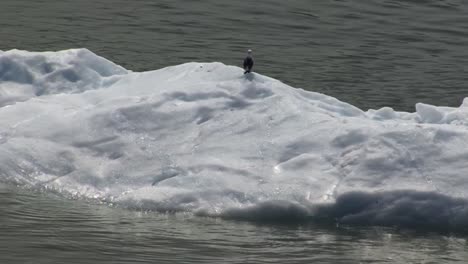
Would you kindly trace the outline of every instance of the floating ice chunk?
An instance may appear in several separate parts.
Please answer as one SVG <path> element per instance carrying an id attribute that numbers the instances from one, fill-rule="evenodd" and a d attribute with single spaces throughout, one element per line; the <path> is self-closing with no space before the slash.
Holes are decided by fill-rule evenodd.
<path id="1" fill-rule="evenodd" d="M 0 52 L 0 105 L 13 104 L 0 110 L 0 182 L 11 182 L 34 188 L 49 188 L 67 195 L 108 201 L 124 207 L 165 212 L 183 211 L 201 215 L 264 221 L 309 221 L 317 218 L 356 224 L 413 225 L 419 220 L 431 227 L 447 223 L 454 228 L 465 228 L 467 194 L 468 118 L 467 101 L 457 108 L 417 104 L 415 113 L 396 112 L 389 107 L 365 112 L 351 105 L 326 95 L 293 88 L 281 82 L 256 73 L 245 77 L 241 68 L 217 63 L 188 63 L 145 73 L 130 72 L 86 50 L 71 50 L 59 52 L 33 53 L 18 51 Z M 444 213 L 435 220 L 430 217 L 439 210 Z"/>
<path id="2" fill-rule="evenodd" d="M 419 104 L 416 104 L 416 112 L 417 112 L 419 116 L 419 120 L 424 123 L 442 123 L 445 116 L 445 113 L 439 108 L 435 106 L 421 103 L 417 103 Z"/>
<path id="3" fill-rule="evenodd" d="M 393 119 L 397 118 L 397 115 L 394 110 L 390 107 L 383 107 L 383 108 L 376 110 L 369 110 L 368 113 L 369 114 L 371 118 L 378 120 L 386 120 Z"/>
<path id="4" fill-rule="evenodd" d="M 464 99 L 460 107 L 468 107 L 468 97 L 464 98 Z"/>

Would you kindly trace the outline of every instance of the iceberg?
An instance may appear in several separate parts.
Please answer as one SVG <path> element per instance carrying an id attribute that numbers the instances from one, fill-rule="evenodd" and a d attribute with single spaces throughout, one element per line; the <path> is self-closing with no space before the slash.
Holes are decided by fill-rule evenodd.
<path id="1" fill-rule="evenodd" d="M 58 193 L 66 197 L 95 200 L 131 209 L 174 213 L 181 212 L 204 216 L 261 221 L 308 221 L 323 220 L 349 224 L 395 225 L 462 230 L 468 229 L 468 100 L 458 107 L 440 107 L 417 103 L 415 113 L 399 112 L 389 107 L 365 111 L 326 95 L 291 87 L 279 81 L 257 73 L 244 75 L 241 68 L 220 63 L 189 63 L 146 72 L 134 72 L 123 68 L 85 49 L 76 49 L 56 52 L 0 51 L 0 182 Z"/>

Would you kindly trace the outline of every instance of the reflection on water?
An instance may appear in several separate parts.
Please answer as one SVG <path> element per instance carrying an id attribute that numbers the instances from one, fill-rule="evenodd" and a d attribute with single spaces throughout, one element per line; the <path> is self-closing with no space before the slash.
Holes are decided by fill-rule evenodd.
<path id="1" fill-rule="evenodd" d="M 208 263 L 282 263 L 286 260 L 290 263 L 446 263 L 464 263 L 468 256 L 466 237 L 462 235 L 452 236 L 375 227 L 363 228 L 352 228 L 331 226 L 303 225 L 288 226 L 282 225 L 257 225 L 249 223 L 197 217 L 186 215 L 163 215 L 150 212 L 136 212 L 78 201 L 68 200 L 48 194 L 29 192 L 12 187 L 2 186 L 0 190 L 0 263 Z"/>

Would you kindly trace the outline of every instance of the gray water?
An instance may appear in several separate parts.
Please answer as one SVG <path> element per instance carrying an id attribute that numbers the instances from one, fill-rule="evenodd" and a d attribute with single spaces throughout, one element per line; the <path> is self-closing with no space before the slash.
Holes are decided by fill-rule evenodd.
<path id="1" fill-rule="evenodd" d="M 465 237 L 432 233 L 400 230 L 393 228 L 369 227 L 365 228 L 309 225 L 264 225 L 180 215 L 176 216 L 131 211 L 78 201 L 67 200 L 45 193 L 34 193 L 0 185 L 0 263 L 258 263 L 466 263 L 468 245 Z"/>
<path id="2" fill-rule="evenodd" d="M 21 49 L 40 51 L 84 47 L 129 69 L 136 71 L 150 70 L 191 61 L 211 62 L 218 61 L 239 66 L 247 48 L 253 49 L 256 60 L 255 71 L 279 79 L 292 86 L 325 93 L 364 109 L 388 106 L 397 110 L 414 111 L 414 105 L 418 102 L 458 107 L 467 93 L 466 85 L 468 78 L 468 2 L 460 0 L 367 0 L 353 1 L 267 0 L 245 1 L 207 0 L 199 1 L 185 0 L 1 0 L 0 5 L 0 50 Z"/>
<path id="3" fill-rule="evenodd" d="M 397 110 L 414 111 L 414 103 L 421 102 L 439 105 L 458 106 L 466 95 L 468 55 L 468 2 L 455 0 L 359 1 L 264 0 L 246 1 L 207 0 L 203 1 L 183 0 L 0 0 L 0 50 L 19 49 L 34 51 L 56 50 L 84 47 L 129 69 L 136 71 L 152 70 L 189 61 L 217 61 L 239 66 L 247 48 L 253 49 L 256 62 L 255 71 L 281 80 L 290 85 L 327 94 L 364 109 L 388 106 Z M 467 234 L 446 234 L 376 227 L 349 227 L 312 224 L 298 225 L 265 225 L 180 215 L 163 215 L 150 212 L 135 212 L 84 201 L 68 200 L 50 193 L 40 193 L 9 186 L 0 186 L 0 263 L 296 263 L 467 263 Z"/>

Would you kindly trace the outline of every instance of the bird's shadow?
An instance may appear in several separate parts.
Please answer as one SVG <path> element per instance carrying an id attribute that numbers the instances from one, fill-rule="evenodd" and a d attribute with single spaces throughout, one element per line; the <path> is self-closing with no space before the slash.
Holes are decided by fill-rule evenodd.
<path id="1" fill-rule="evenodd" d="M 250 72 L 251 73 L 244 73 L 244 76 L 247 80 L 252 81 L 254 78 L 254 73 Z"/>

